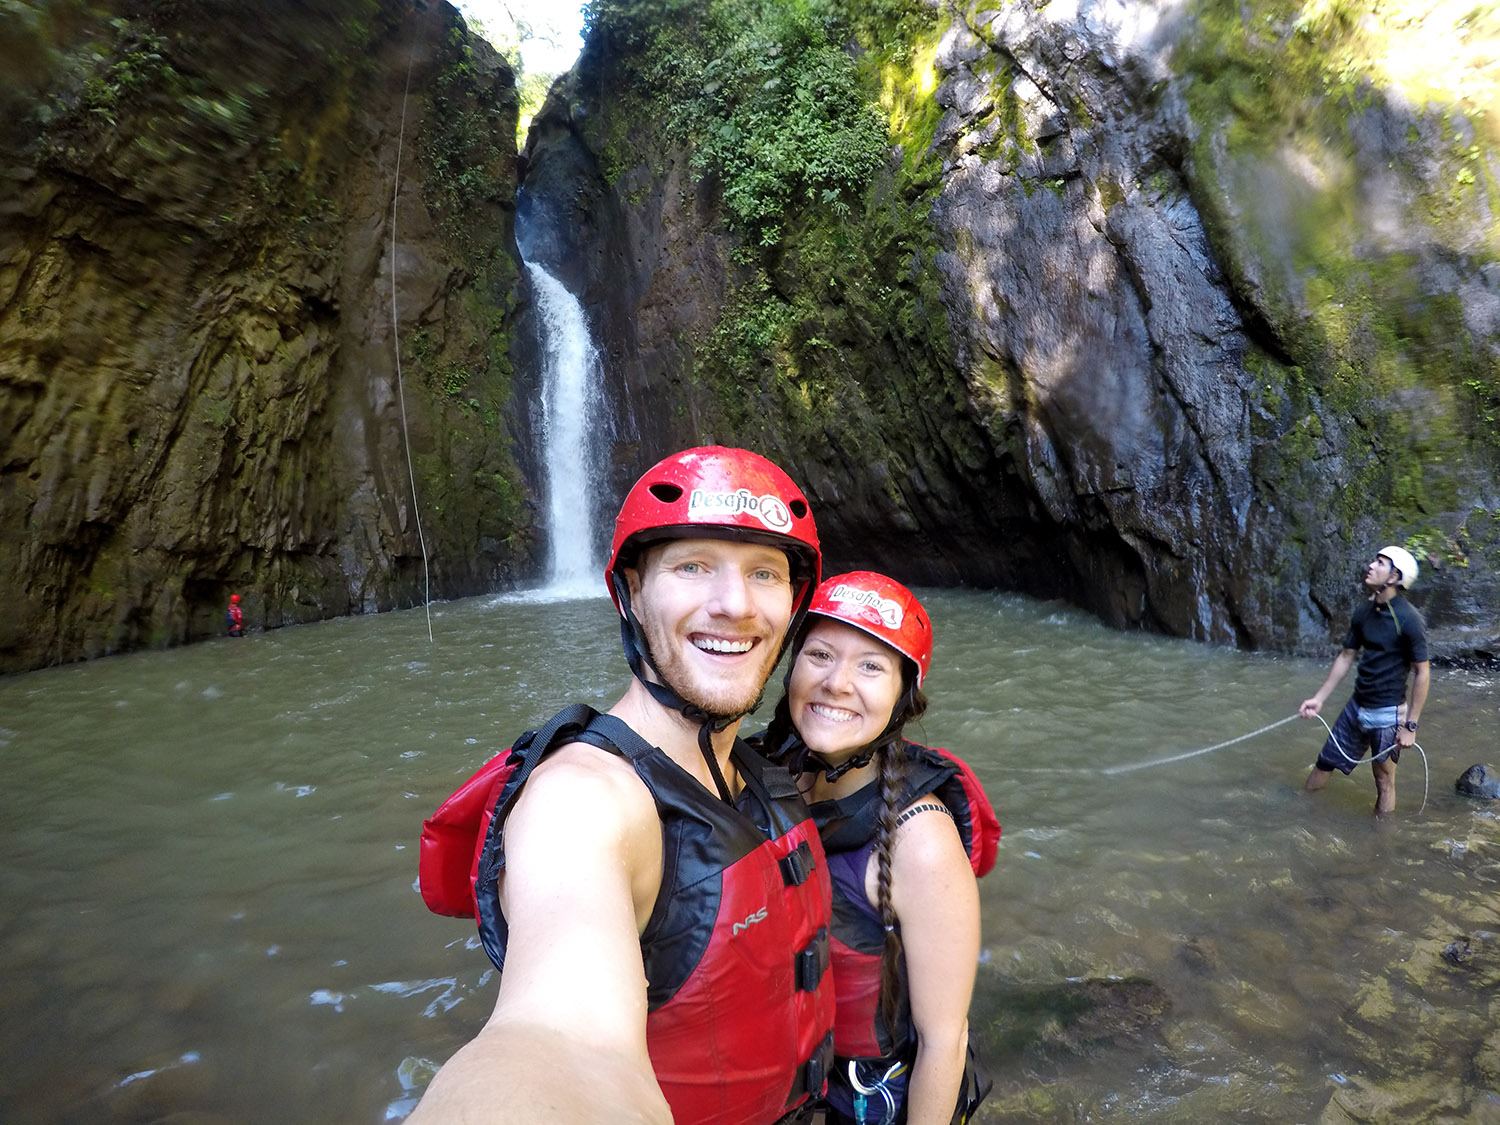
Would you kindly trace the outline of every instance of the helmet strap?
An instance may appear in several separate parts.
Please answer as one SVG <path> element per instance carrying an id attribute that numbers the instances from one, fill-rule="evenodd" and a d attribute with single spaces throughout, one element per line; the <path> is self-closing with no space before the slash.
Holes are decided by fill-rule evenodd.
<path id="1" fill-rule="evenodd" d="M 710 716 L 699 707 L 685 700 L 667 684 L 649 649 L 643 629 L 635 615 L 629 597 L 628 585 L 617 571 L 612 577 L 623 611 L 621 619 L 621 639 L 627 662 L 633 674 L 657 703 L 669 710 L 677 711 L 690 721 L 699 724 L 698 744 L 721 799 L 732 804 L 733 798 L 720 767 L 711 742 L 711 736 L 722 731 L 743 716 L 723 717 Z M 645 673 L 647 666 L 655 675 L 655 679 Z M 760 703 L 758 698 L 750 710 Z"/>
<path id="2" fill-rule="evenodd" d="M 822 773 L 829 782 L 834 782 L 847 773 L 868 765 L 874 758 L 877 748 L 873 745 L 837 765 L 829 765 L 821 756 L 802 745 L 790 764 L 794 772 Z"/>
<path id="3" fill-rule="evenodd" d="M 829 765 L 823 757 L 806 746 L 794 730 L 789 741 L 795 748 L 788 764 L 793 772 L 822 773 L 830 783 L 851 771 L 868 765 L 882 748 L 903 740 L 900 732 L 911 709 L 911 700 L 915 682 L 902 693 L 885 730 L 863 749 L 848 759 L 836 765 Z"/>
<path id="4" fill-rule="evenodd" d="M 733 804 L 733 798 L 720 767 L 711 742 L 711 734 L 723 728 L 729 720 L 725 720 L 720 723 L 705 722 L 699 727 L 698 738 L 699 748 L 712 776 L 721 799 L 728 804 Z"/>
<path id="5" fill-rule="evenodd" d="M 850 772 L 868 765 L 883 747 L 898 740 L 898 736 L 889 728 L 876 739 L 850 758 L 836 765 L 830 765 L 822 756 L 801 743 L 800 737 L 794 736 L 793 742 L 797 748 L 789 762 L 790 768 L 795 772 L 804 772 L 824 775 L 830 783 Z"/>

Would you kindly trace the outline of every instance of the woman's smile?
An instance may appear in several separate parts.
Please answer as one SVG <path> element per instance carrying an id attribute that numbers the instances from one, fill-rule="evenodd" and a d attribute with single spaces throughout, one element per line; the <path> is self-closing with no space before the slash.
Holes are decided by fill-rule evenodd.
<path id="1" fill-rule="evenodd" d="M 820 619 L 810 629 L 795 662 L 789 686 L 789 702 L 792 719 L 804 743 L 832 765 L 873 743 L 885 731 L 902 690 L 901 656 L 889 646 L 858 629 L 834 620 Z"/>

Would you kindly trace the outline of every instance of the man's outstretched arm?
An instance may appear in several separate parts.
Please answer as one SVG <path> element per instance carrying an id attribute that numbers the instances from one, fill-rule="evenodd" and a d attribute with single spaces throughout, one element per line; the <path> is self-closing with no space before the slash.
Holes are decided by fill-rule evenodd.
<path id="1" fill-rule="evenodd" d="M 500 1121 L 520 1123 L 670 1122 L 670 1113 L 654 1077 L 645 1041 L 646 985 L 640 952 L 637 900 L 653 901 L 660 881 L 660 825 L 649 795 L 626 763 L 583 747 L 580 753 L 563 750 L 533 773 L 505 827 L 506 866 L 501 895 L 510 932 L 497 1006 L 483 1030 L 440 1069 L 409 1121 L 414 1125 L 448 1125 Z"/>

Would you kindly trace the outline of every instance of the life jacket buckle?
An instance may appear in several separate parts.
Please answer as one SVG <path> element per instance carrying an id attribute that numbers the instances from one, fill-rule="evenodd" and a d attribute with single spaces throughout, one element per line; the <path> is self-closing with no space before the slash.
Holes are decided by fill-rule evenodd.
<path id="1" fill-rule="evenodd" d="M 815 867 L 810 843 L 804 839 L 794 851 L 781 858 L 778 862 L 785 885 L 792 887 L 800 886 L 809 879 Z"/>
<path id="2" fill-rule="evenodd" d="M 796 955 L 796 968 L 795 972 L 797 988 L 802 991 L 811 992 L 816 991 L 830 964 L 830 951 L 827 927 L 822 927 L 809 944 Z"/>
<path id="3" fill-rule="evenodd" d="M 825 1091 L 826 1080 L 831 1070 L 834 1058 L 833 1033 L 829 1032 L 821 1042 L 804 1066 L 804 1084 L 809 1096 L 816 1098 L 822 1096 Z"/>

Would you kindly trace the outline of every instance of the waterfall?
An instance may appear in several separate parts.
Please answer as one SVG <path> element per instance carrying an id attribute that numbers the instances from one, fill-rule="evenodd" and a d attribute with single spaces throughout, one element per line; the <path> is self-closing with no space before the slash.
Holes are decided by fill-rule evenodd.
<path id="1" fill-rule="evenodd" d="M 539 316 L 544 356 L 542 419 L 549 571 L 543 595 L 561 598 L 595 597 L 604 593 L 601 576 L 604 563 L 595 556 L 594 510 L 601 488 L 600 453 L 606 441 L 608 429 L 600 385 L 600 366 L 581 303 L 540 264 L 526 261 Z"/>

